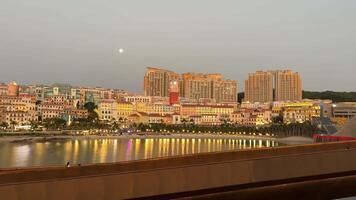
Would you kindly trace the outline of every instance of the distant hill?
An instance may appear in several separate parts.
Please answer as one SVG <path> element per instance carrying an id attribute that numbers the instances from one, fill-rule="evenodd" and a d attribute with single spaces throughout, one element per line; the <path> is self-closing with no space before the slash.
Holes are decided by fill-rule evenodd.
<path id="1" fill-rule="evenodd" d="M 304 99 L 329 99 L 333 101 L 334 102 L 356 102 L 356 92 L 343 92 L 325 91 L 321 92 L 307 91 L 303 91 L 302 95 Z"/>
<path id="2" fill-rule="evenodd" d="M 303 99 L 329 99 L 333 101 L 334 102 L 356 102 L 356 92 L 343 92 L 325 91 L 321 92 L 309 91 L 303 91 L 302 93 Z M 240 92 L 239 94 L 238 92 L 238 102 L 242 102 L 241 101 L 244 97 L 244 92 Z"/>

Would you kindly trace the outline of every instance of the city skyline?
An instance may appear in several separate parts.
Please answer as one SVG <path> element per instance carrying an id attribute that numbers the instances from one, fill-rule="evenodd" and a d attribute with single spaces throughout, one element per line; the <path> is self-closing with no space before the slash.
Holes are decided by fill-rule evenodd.
<path id="1" fill-rule="evenodd" d="M 352 53 L 356 50 L 355 26 L 352 26 L 355 15 L 354 10 L 356 2 L 352 1 L 258 1 L 227 1 L 223 3 L 216 1 L 180 1 L 169 3 L 164 1 L 140 2 L 140 6 L 133 2 L 113 1 L 109 3 L 81 1 L 71 2 L 50 2 L 42 0 L 34 2 L 5 0 L 2 5 L 0 48 L 0 81 L 20 80 L 24 83 L 41 83 L 68 82 L 75 85 L 91 85 L 115 88 L 124 88 L 131 91 L 142 91 L 143 79 L 143 71 L 146 66 L 159 66 L 180 73 L 189 71 L 201 73 L 221 72 L 227 78 L 243 82 L 248 72 L 266 69 L 280 69 L 287 68 L 300 73 L 303 78 L 306 90 L 320 91 L 324 90 L 347 91 L 354 90 L 355 59 Z M 183 10 L 186 15 L 181 15 Z"/>
<path id="2" fill-rule="evenodd" d="M 303 77 L 298 71 L 294 71 L 290 69 L 285 68 L 273 69 L 265 69 L 254 71 L 249 72 L 243 80 L 237 80 L 231 79 L 227 76 L 219 72 L 206 73 L 189 71 L 187 72 L 180 72 L 172 71 L 166 68 L 160 67 L 145 67 L 145 71 L 143 74 L 143 80 L 142 77 L 137 81 L 142 80 L 143 86 L 141 90 L 137 91 L 130 90 L 126 88 L 116 87 L 109 87 L 101 85 L 95 85 L 91 84 L 87 85 L 74 84 L 71 82 L 57 82 L 41 83 L 37 82 L 29 83 L 23 82 L 23 80 L 9 79 L 10 81 L 5 82 L 5 81 L 0 80 L 0 84 L 9 84 L 13 82 L 21 86 L 26 86 L 33 85 L 44 86 L 67 85 L 74 87 L 93 88 L 103 88 L 117 90 L 121 90 L 137 94 L 141 94 L 149 96 L 153 96 L 151 95 L 145 94 L 145 78 L 147 75 L 147 70 L 161 71 L 174 74 L 173 76 L 175 76 L 174 80 L 178 80 L 182 75 L 182 78 L 187 75 L 200 76 L 202 77 L 208 75 L 212 76 L 216 76 L 216 75 L 220 78 L 224 77 L 224 80 L 236 82 L 238 86 L 237 94 L 242 92 L 245 93 L 246 87 L 246 81 L 250 78 L 251 74 L 263 72 L 279 72 L 277 71 L 286 72 L 292 72 L 300 75 L 297 76 Z M 168 84 L 165 89 L 167 93 L 163 95 L 156 95 L 159 96 L 168 96 Z M 327 90 L 318 90 L 313 90 L 317 92 L 329 91 L 333 90 L 326 89 Z M 313 91 L 311 90 L 304 90 L 305 86 L 303 83 L 302 91 Z M 355 92 L 352 89 L 350 92 Z M 304 76 L 303 81 L 304 83 Z M 339 92 L 335 90 L 334 91 Z"/>

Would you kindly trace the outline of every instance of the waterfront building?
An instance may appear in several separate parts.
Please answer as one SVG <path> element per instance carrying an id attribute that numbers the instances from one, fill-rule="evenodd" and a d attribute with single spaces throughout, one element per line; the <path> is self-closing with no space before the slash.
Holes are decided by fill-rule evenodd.
<path id="1" fill-rule="evenodd" d="M 8 91 L 8 86 L 4 83 L 0 83 L 0 96 L 5 95 L 7 95 Z"/>
<path id="2" fill-rule="evenodd" d="M 260 109 L 250 108 L 242 108 L 237 111 L 230 114 L 229 118 L 229 122 L 233 124 L 245 125 L 254 126 L 269 125 L 272 121 L 272 111 L 269 109 L 264 109 L 258 108 Z"/>
<path id="3" fill-rule="evenodd" d="M 112 99 L 104 99 L 103 101 L 102 99 L 98 105 L 97 112 L 99 119 L 99 120 L 106 121 L 118 120 L 117 115 L 117 104 L 116 100 Z"/>
<path id="4" fill-rule="evenodd" d="M 137 95 L 133 96 L 132 95 L 128 96 L 123 96 L 123 101 L 133 103 L 148 103 L 152 102 L 152 97 L 146 96 Z"/>
<path id="5" fill-rule="evenodd" d="M 271 109 L 271 103 L 269 102 L 245 102 L 247 101 L 240 103 L 240 108 L 245 109 Z"/>
<path id="6" fill-rule="evenodd" d="M 172 124 L 172 115 L 162 115 L 154 113 L 149 114 L 144 112 L 135 112 L 128 116 L 129 123 L 134 123 L 153 124 L 160 124 L 158 123 Z"/>
<path id="7" fill-rule="evenodd" d="M 182 104 L 180 108 L 180 114 L 184 116 L 192 116 L 208 114 L 214 114 L 222 116 L 225 115 L 229 115 L 233 112 L 235 111 L 235 107 L 233 105 L 223 104 Z"/>
<path id="8" fill-rule="evenodd" d="M 34 96 L 26 95 L 23 95 L 19 96 L 0 96 L 0 122 L 4 122 L 8 124 L 8 125 L 12 124 L 21 125 L 29 124 L 33 121 L 38 121 L 38 115 L 36 109 L 36 101 Z"/>
<path id="9" fill-rule="evenodd" d="M 287 124 L 290 123 L 302 123 L 306 121 L 310 121 L 314 118 L 320 117 L 321 115 L 321 108 L 319 103 L 300 101 L 302 102 L 274 102 L 272 109 L 273 116 L 282 116 L 283 118 L 283 122 Z"/>
<path id="10" fill-rule="evenodd" d="M 116 114 L 115 116 L 116 120 L 122 121 L 123 120 L 127 120 L 129 115 L 131 115 L 135 110 L 134 111 L 135 106 L 132 103 L 128 102 L 116 102 Z"/>
<path id="11" fill-rule="evenodd" d="M 144 77 L 144 92 L 146 96 L 151 96 L 168 97 L 169 95 L 169 86 L 171 81 L 178 81 L 180 77 L 177 73 L 167 70 L 156 68 L 151 67 L 147 67 L 146 73 Z"/>
<path id="12" fill-rule="evenodd" d="M 97 112 L 99 116 L 99 119 L 105 121 L 118 121 L 122 122 L 128 120 L 128 116 L 132 114 L 135 110 L 135 106 L 132 103 L 128 102 L 121 102 L 114 99 L 102 99 L 98 105 L 98 107 Z"/>
<path id="13" fill-rule="evenodd" d="M 162 115 L 173 114 L 174 110 L 174 106 L 170 105 L 166 103 L 163 103 L 159 102 L 157 103 L 136 103 L 135 106 L 135 111 L 140 112 L 144 112 L 150 114 L 158 114 Z"/>

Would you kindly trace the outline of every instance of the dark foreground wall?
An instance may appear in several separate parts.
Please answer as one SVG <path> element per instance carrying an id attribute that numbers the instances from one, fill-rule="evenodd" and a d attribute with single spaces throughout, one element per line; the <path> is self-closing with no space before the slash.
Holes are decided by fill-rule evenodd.
<path id="1" fill-rule="evenodd" d="M 303 177 L 317 177 L 321 175 L 343 173 L 356 170 L 356 142 L 341 142 L 339 143 L 315 144 L 264 149 L 243 150 L 231 152 L 211 153 L 187 156 L 110 164 L 91 165 L 78 167 L 62 168 L 46 168 L 11 170 L 4 170 L 0 172 L 0 199 L 12 200 L 17 199 L 33 199 L 37 200 L 48 199 L 63 199 L 67 200 L 80 199 L 122 199 L 155 196 L 176 193 L 187 194 L 191 191 L 210 191 L 207 189 L 216 188 L 237 187 L 241 185 L 255 184 L 267 182 L 276 182 Z M 200 196 L 205 198 L 208 196 Z"/>

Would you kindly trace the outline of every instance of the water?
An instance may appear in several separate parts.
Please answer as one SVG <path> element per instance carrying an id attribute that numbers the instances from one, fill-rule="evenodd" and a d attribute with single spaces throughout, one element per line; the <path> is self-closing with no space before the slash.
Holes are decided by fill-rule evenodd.
<path id="1" fill-rule="evenodd" d="M 266 140 L 232 139 L 212 139 L 204 138 L 200 139 L 186 138 L 147 138 L 149 139 L 136 138 L 92 139 L 81 139 L 64 139 L 48 141 L 39 141 L 14 143 L 9 141 L 0 141 L 0 168 L 19 167 L 59 165 L 63 167 L 68 160 L 73 164 L 105 163 L 153 158 L 209 152 L 223 151 L 241 149 L 268 147 L 272 147 L 281 145 L 274 141 Z"/>

